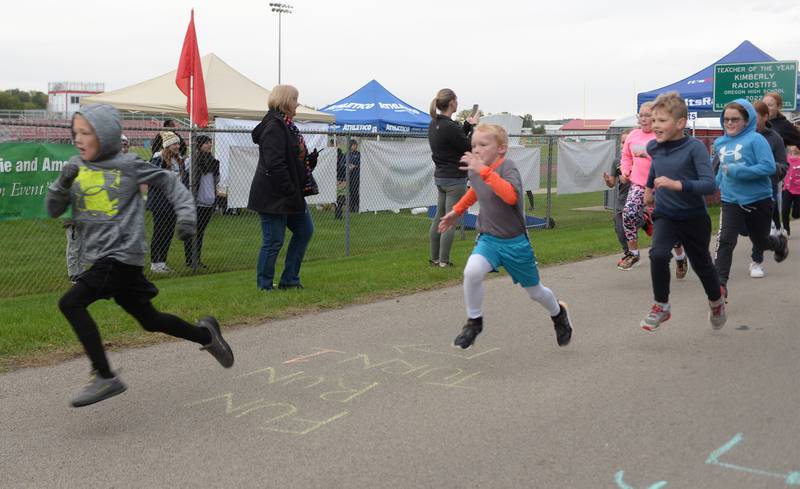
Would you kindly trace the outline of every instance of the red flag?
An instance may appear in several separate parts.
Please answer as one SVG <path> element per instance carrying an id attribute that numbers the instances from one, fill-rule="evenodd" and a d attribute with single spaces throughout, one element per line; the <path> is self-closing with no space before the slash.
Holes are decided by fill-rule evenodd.
<path id="1" fill-rule="evenodd" d="M 196 126 L 206 127 L 208 123 L 208 110 L 201 62 L 194 24 L 193 9 L 190 22 L 185 37 L 179 61 L 176 77 L 176 84 L 180 91 L 187 96 L 187 112 Z M 191 89 L 190 80 L 193 76 L 193 94 Z"/>

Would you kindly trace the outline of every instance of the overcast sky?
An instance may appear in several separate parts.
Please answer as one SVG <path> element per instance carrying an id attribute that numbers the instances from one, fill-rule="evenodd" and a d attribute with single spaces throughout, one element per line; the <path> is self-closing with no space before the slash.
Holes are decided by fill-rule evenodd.
<path id="1" fill-rule="evenodd" d="M 694 73 L 722 57 L 746 39 L 779 60 L 800 59 L 800 0 L 732 1 L 538 1 L 405 0 L 401 1 L 332 0 L 289 0 L 295 11 L 282 17 L 283 46 L 281 79 L 299 88 L 301 103 L 318 108 L 345 97 L 374 78 L 402 100 L 426 111 L 438 88 L 447 87 L 454 89 L 464 109 L 477 102 L 485 112 L 532 113 L 536 119 L 570 117 L 615 118 L 635 111 L 635 93 L 664 86 Z M 277 83 L 278 19 L 265 1 L 239 0 L 145 0 L 114 2 L 105 0 L 4 2 L 0 40 L 0 89 L 17 88 L 46 91 L 48 81 L 104 81 L 107 90 L 118 89 L 175 69 L 193 6 L 201 55 L 213 52 L 249 78 L 269 89 Z"/>

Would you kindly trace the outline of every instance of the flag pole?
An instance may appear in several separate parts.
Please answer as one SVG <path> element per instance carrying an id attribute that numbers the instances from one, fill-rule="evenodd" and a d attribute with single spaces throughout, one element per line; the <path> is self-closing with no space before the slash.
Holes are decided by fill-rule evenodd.
<path id="1" fill-rule="evenodd" d="M 197 196 L 193 195 L 194 181 L 193 183 L 194 171 L 194 150 L 194 121 L 193 114 L 195 106 L 194 105 L 194 74 L 190 74 L 190 93 L 189 116 L 190 120 L 189 135 L 189 143 L 191 162 L 189 169 L 189 190 L 195 200 Z M 198 246 L 199 244 L 197 239 L 191 237 L 191 247 L 190 251 L 191 255 L 191 265 L 194 270 L 198 270 L 200 266 L 198 257 L 199 253 Z"/>

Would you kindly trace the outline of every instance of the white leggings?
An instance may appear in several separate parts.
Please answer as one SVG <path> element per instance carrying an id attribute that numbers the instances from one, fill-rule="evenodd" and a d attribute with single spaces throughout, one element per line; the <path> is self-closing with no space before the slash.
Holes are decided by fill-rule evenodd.
<path id="1" fill-rule="evenodd" d="M 463 284 L 467 316 L 471 319 L 482 317 L 483 313 L 483 301 L 485 293 L 483 282 L 485 275 L 491 271 L 492 267 L 485 257 L 479 254 L 472 254 L 469 258 L 464 270 L 464 279 Z M 552 291 L 540 283 L 534 286 L 524 288 L 530 298 L 543 306 L 552 317 L 560 313 L 560 307 Z"/>

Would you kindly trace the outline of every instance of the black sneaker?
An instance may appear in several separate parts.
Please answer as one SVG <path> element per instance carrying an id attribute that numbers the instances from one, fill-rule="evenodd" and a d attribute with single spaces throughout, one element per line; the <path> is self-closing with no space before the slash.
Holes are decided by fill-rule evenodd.
<path id="1" fill-rule="evenodd" d="M 774 260 L 779 263 L 785 260 L 789 254 L 788 241 L 786 237 L 782 233 L 778 237 L 779 244 L 778 248 L 774 252 Z"/>
<path id="2" fill-rule="evenodd" d="M 122 393 L 127 389 L 127 386 L 120 380 L 118 374 L 109 379 L 100 376 L 96 371 L 92 371 L 89 381 L 80 393 L 71 400 L 71 405 L 76 408 L 90 405 L 104 400 Z"/>
<path id="3" fill-rule="evenodd" d="M 476 338 L 482 331 L 482 317 L 479 318 L 469 319 L 459 335 L 458 335 L 454 341 L 454 346 L 459 347 L 465 350 L 471 347 L 474 343 Z"/>
<path id="4" fill-rule="evenodd" d="M 214 317 L 209 316 L 199 319 L 197 326 L 208 330 L 211 336 L 211 342 L 200 349 L 206 350 L 225 368 L 229 368 L 233 366 L 234 362 L 234 355 L 230 347 L 222 337 L 219 325 Z"/>
<path id="5" fill-rule="evenodd" d="M 557 315 L 550 317 L 553 321 L 556 334 L 557 342 L 559 346 L 564 346 L 568 345 L 571 339 L 572 329 L 567 307 L 566 303 L 559 301 L 560 310 Z"/>
<path id="6" fill-rule="evenodd" d="M 287 283 L 285 284 L 281 283 L 277 286 L 279 290 L 300 289 L 304 288 L 302 284 L 300 283 Z"/>

